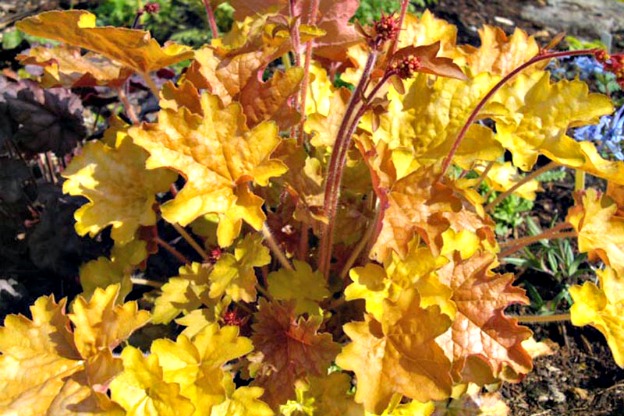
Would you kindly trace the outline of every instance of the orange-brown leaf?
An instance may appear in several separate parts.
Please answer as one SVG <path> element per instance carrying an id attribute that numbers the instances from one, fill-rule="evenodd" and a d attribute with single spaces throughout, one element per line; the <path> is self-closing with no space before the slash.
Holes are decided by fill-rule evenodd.
<path id="1" fill-rule="evenodd" d="M 415 71 L 446 77 L 463 80 L 468 79 L 459 67 L 454 63 L 452 59 L 444 57 L 438 57 L 437 55 L 440 50 L 440 41 L 429 45 L 419 46 L 408 46 L 397 51 L 390 59 L 390 65 L 397 63 L 405 59 L 413 57 L 418 59 L 421 67 Z"/>
<path id="2" fill-rule="evenodd" d="M 322 318 L 314 316 L 306 319 L 302 317 L 296 318 L 294 302 L 284 303 L 261 301 L 259 305 L 259 311 L 256 315 L 257 322 L 253 325 L 255 332 L 252 338 L 253 343 L 257 350 L 263 354 L 263 363 L 254 383 L 266 389 L 263 399 L 273 407 L 284 403 L 295 396 L 295 381 L 306 376 L 321 376 L 326 374 L 327 369 L 341 348 L 334 342 L 330 334 L 318 332 Z"/>
<path id="3" fill-rule="evenodd" d="M 488 374 L 483 373 L 483 367 L 476 364 L 470 368 L 481 368 L 481 372 L 471 373 L 465 364 L 470 357 L 475 358 L 488 364 L 492 375 L 498 377 L 504 367 L 508 367 L 518 374 L 525 374 L 532 369 L 532 359 L 520 344 L 532 334 L 529 329 L 518 325 L 515 319 L 505 317 L 503 309 L 512 304 L 528 304 L 523 288 L 512 287 L 513 274 L 499 275 L 490 270 L 496 266 L 494 254 L 488 253 L 476 254 L 466 260 L 462 260 L 460 254 L 456 252 L 452 261 L 437 272 L 441 282 L 451 287 L 453 293 L 451 300 L 455 302 L 457 311 L 453 324 L 449 331 L 439 338 L 439 342 L 453 359 L 453 376 L 458 382 L 460 378 L 465 382 L 487 379 Z"/>
<path id="4" fill-rule="evenodd" d="M 132 29 L 109 27 L 96 27 L 96 16 L 86 11 L 80 10 L 71 10 L 67 11 L 53 11 L 42 13 L 36 16 L 27 18 L 17 23 L 16 27 L 20 30 L 31 35 L 47 38 L 96 52 L 108 58 L 116 61 L 140 73 L 147 73 L 176 63 L 192 57 L 193 53 L 189 47 L 173 44 L 161 47 L 156 40 L 152 39 L 149 32 Z"/>

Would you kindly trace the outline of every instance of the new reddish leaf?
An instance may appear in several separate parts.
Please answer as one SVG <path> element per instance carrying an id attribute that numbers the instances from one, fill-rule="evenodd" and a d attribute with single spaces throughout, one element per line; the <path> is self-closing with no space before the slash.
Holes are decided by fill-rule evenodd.
<path id="1" fill-rule="evenodd" d="M 257 351 L 263 353 L 262 367 L 257 375 L 254 383 L 266 389 L 263 399 L 273 407 L 284 403 L 295 396 L 295 381 L 308 376 L 321 376 L 325 374 L 330 364 L 340 349 L 339 345 L 333 342 L 331 335 L 318 332 L 322 318 L 315 316 L 305 319 L 301 317 L 296 318 L 294 302 L 285 303 L 273 302 L 269 303 L 262 298 L 259 303 L 259 311 L 256 315 L 256 322 L 253 326 L 254 332 L 252 339 Z"/>

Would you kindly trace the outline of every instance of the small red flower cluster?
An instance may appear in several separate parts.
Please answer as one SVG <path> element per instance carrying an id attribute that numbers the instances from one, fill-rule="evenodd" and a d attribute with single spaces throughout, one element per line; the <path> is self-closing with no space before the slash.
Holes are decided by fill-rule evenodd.
<path id="1" fill-rule="evenodd" d="M 604 69 L 614 74 L 619 85 L 624 89 L 624 54 L 619 54 L 609 55 L 605 50 L 601 50 L 595 53 L 596 59 L 602 64 Z"/>
<path id="2" fill-rule="evenodd" d="M 158 13 L 160 9 L 160 7 L 159 3 L 155 2 L 149 2 L 144 6 L 143 10 L 145 13 L 152 14 Z"/>
<path id="3" fill-rule="evenodd" d="M 373 26 L 374 32 L 371 38 L 371 46 L 378 48 L 386 42 L 396 40 L 400 30 L 398 18 L 396 18 L 393 14 L 385 16 L 383 12 L 379 20 L 374 22 Z"/>
<path id="4" fill-rule="evenodd" d="M 232 309 L 234 310 L 229 310 L 225 311 L 222 318 L 225 325 L 232 326 L 236 326 L 241 327 L 247 323 L 248 317 L 242 316 L 238 313 L 236 309 Z"/>
<path id="5" fill-rule="evenodd" d="M 412 55 L 410 55 L 392 64 L 391 70 L 397 74 L 401 79 L 406 79 L 411 78 L 416 71 L 421 68 L 421 63 L 420 58 Z"/>
<path id="6" fill-rule="evenodd" d="M 219 247 L 217 247 L 210 250 L 209 258 L 210 256 L 209 261 L 213 264 L 217 262 L 223 253 L 222 249 Z"/>

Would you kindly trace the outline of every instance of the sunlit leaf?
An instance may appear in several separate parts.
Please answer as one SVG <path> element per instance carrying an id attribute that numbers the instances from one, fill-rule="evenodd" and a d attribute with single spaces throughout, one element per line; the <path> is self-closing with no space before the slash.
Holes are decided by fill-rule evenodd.
<path id="1" fill-rule="evenodd" d="M 394 393 L 399 393 L 419 401 L 439 400 L 449 397 L 451 393 L 450 363 L 439 346 L 435 343 L 435 338 L 447 330 L 451 323 L 450 318 L 440 312 L 439 307 L 435 306 L 426 309 L 420 308 L 420 297 L 414 289 L 404 291 L 396 302 L 386 301 L 384 305 L 383 322 L 378 322 L 367 315 L 365 322 L 351 322 L 344 325 L 344 331 L 352 340 L 336 358 L 336 362 L 341 368 L 356 372 L 357 386 L 355 400 L 363 404 L 367 411 L 379 414 L 386 409 Z"/>
<path id="2" fill-rule="evenodd" d="M 122 303 L 124 298 L 129 294 L 132 288 L 131 275 L 137 266 L 147 258 L 146 242 L 138 240 L 134 240 L 124 245 L 115 245 L 111 251 L 110 259 L 107 257 L 101 257 L 83 264 L 80 268 L 80 281 L 83 291 L 82 296 L 89 300 L 97 288 L 105 288 L 110 285 L 115 284 L 120 284 L 118 303 Z"/>
<path id="3" fill-rule="evenodd" d="M 146 323 L 149 314 L 145 311 L 137 312 L 135 302 L 114 306 L 119 290 L 119 285 L 112 285 L 105 290 L 97 289 L 88 303 L 82 296 L 75 300 L 73 314 L 65 315 L 65 299 L 57 304 L 52 297 L 40 297 L 31 308 L 32 321 L 20 315 L 8 315 L 0 332 L 0 406 L 12 414 L 38 415 L 45 414 L 73 414 L 79 409 L 85 415 L 104 415 L 115 416 L 123 414 L 118 405 L 111 402 L 104 392 L 108 384 L 121 370 L 121 361 L 112 355 L 112 350 L 123 341 L 136 329 Z"/>
<path id="4" fill-rule="evenodd" d="M 618 207 L 610 198 L 598 194 L 595 189 L 590 189 L 575 195 L 576 205 L 569 210 L 566 220 L 574 227 L 578 234 L 579 251 L 589 253 L 590 259 L 597 260 L 598 258 L 617 271 L 619 275 L 624 275 L 624 247 L 622 243 L 624 236 L 624 218 L 617 215 Z"/>
<path id="5" fill-rule="evenodd" d="M 204 93 L 201 97 L 202 115 L 194 114 L 184 107 L 175 110 L 165 109 L 160 111 L 158 123 L 131 128 L 129 134 L 137 144 L 145 148 L 151 154 L 146 164 L 149 169 L 167 167 L 181 173 L 187 180 L 186 184 L 173 200 L 167 202 L 161 208 L 163 217 L 170 222 L 185 225 L 207 213 L 221 214 L 219 245 L 228 246 L 238 234 L 242 220 L 259 230 L 266 217 L 260 208 L 264 201 L 249 191 L 248 184 L 252 182 L 265 187 L 270 178 L 282 175 L 287 170 L 283 163 L 269 157 L 280 141 L 275 123 L 263 122 L 250 131 L 246 126 L 240 105 L 236 104 L 221 108 L 217 97 Z"/>
<path id="6" fill-rule="evenodd" d="M 158 355 L 144 356 L 141 351 L 128 345 L 121 353 L 124 367 L 124 371 L 112 381 L 110 387 L 112 399 L 123 407 L 127 415 L 143 416 L 193 416 L 194 407 L 189 400 L 180 394 L 180 386 L 163 380 L 163 371 L 159 365 Z"/>
<path id="7" fill-rule="evenodd" d="M 22 65 L 36 65 L 42 67 L 44 71 L 40 84 L 46 88 L 61 86 L 69 88 L 96 86 L 100 85 L 115 88 L 120 88 L 131 74 L 130 70 L 109 59 L 93 53 L 81 54 L 80 48 L 63 45 L 53 47 L 35 46 L 17 57 Z"/>
<path id="8" fill-rule="evenodd" d="M 576 169 L 586 169 L 595 174 L 609 178 L 614 177 L 612 173 L 600 168 L 599 162 L 591 159 L 602 159 L 596 155 L 587 154 L 587 147 L 594 147 L 591 143 L 578 143 L 566 135 L 567 129 L 595 122 L 599 117 L 610 113 L 613 107 L 608 97 L 589 92 L 587 84 L 577 79 L 572 81 L 563 80 L 556 83 L 551 83 L 549 73 L 540 71 L 520 79 L 499 92 L 494 102 L 504 104 L 504 109 L 493 117 L 496 121 L 496 139 L 506 148 L 512 152 L 514 165 L 526 171 L 530 171 L 535 164 L 539 154 L 544 154 L 554 161 Z M 500 105 L 491 107 L 495 113 L 495 108 L 502 109 Z"/>
<path id="9" fill-rule="evenodd" d="M 110 147 L 98 141 L 89 142 L 84 147 L 81 155 L 74 158 L 62 175 L 67 179 L 63 185 L 63 191 L 71 195 L 82 195 L 91 201 L 75 212 L 76 223 L 75 227 L 79 235 L 89 234 L 93 237 L 108 225 L 112 225 L 111 237 L 120 244 L 124 244 L 132 240 L 141 225 L 154 225 L 156 221 L 156 214 L 153 208 L 156 201 L 156 194 L 168 190 L 170 185 L 175 179 L 175 174 L 166 170 L 149 171 L 144 168 L 148 154 L 126 137 L 117 147 Z"/>
<path id="10" fill-rule="evenodd" d="M 227 253 L 222 255 L 215 265 L 209 277 L 211 282 L 209 296 L 213 298 L 218 298 L 225 294 L 229 295 L 234 301 L 242 300 L 246 302 L 252 302 L 256 300 L 256 287 L 257 281 L 254 268 L 263 266 L 270 263 L 271 259 L 268 248 L 261 244 L 261 239 L 258 235 L 248 234 L 244 239 L 237 243 L 234 255 Z"/>
<path id="11" fill-rule="evenodd" d="M 472 74 L 476 74 L 487 72 L 503 76 L 509 73 L 520 65 L 528 61 L 537 55 L 540 49 L 533 36 L 529 36 L 527 33 L 520 29 L 516 28 L 511 36 L 507 36 L 503 30 L 497 27 L 486 25 L 478 30 L 481 42 L 478 48 L 468 45 L 461 46 L 462 52 L 466 54 L 466 64 Z M 532 68 L 528 68 L 524 73 L 530 73 L 535 67 L 539 68 L 539 64 Z"/>
<path id="12" fill-rule="evenodd" d="M 270 416 L 274 414 L 270 407 L 259 399 L 263 393 L 263 389 L 256 387 L 241 387 L 236 390 L 233 393 L 227 400 L 220 404 L 213 407 L 209 416 Z"/>
<path id="13" fill-rule="evenodd" d="M 574 302 L 570 310 L 572 323 L 577 326 L 591 325 L 598 329 L 605 337 L 613 355 L 615 361 L 620 367 L 624 367 L 624 325 L 622 318 L 624 311 L 624 278 L 615 270 L 611 268 L 596 271 L 599 279 L 599 287 L 591 282 L 586 282 L 581 286 L 577 285 L 570 287 L 570 294 Z"/>
<path id="14" fill-rule="evenodd" d="M 194 416 L 209 414 L 213 406 L 224 402 L 228 396 L 229 389 L 232 384 L 233 375 L 223 369 L 224 364 L 252 352 L 253 347 L 249 339 L 239 336 L 238 328 L 231 326 L 220 328 L 218 324 L 211 324 L 202 329 L 191 339 L 183 335 L 179 336 L 176 341 L 161 339 L 154 341 L 151 348 L 152 356 L 157 357 L 162 373 L 161 380 L 167 383 L 173 383 L 180 388 L 180 395 L 189 399 L 195 409 Z"/>
<path id="15" fill-rule="evenodd" d="M 187 314 L 199 308 L 203 303 L 207 301 L 210 284 L 208 277 L 211 270 L 199 263 L 194 262 L 190 265 L 185 265 L 179 268 L 179 276 L 169 278 L 168 282 L 161 288 L 162 294 L 155 300 L 153 314 L 153 323 L 168 323 L 174 319 L 181 313 Z"/>
<path id="16" fill-rule="evenodd" d="M 305 313 L 312 315 L 317 315 L 321 314 L 318 302 L 329 296 L 330 292 L 328 291 L 324 277 L 320 272 L 314 272 L 308 263 L 294 260 L 294 270 L 290 270 L 283 268 L 275 272 L 270 273 L 267 278 L 269 292 L 274 299 L 283 300 L 295 300 L 295 313 L 299 315 Z"/>
<path id="17" fill-rule="evenodd" d="M 58 41 L 99 53 L 140 73 L 147 73 L 176 63 L 192 57 L 193 53 L 190 48 L 182 45 L 170 44 L 162 48 L 156 40 L 152 39 L 149 32 L 132 29 L 109 27 L 96 27 L 96 16 L 84 10 L 69 10 L 67 11 L 53 11 L 42 13 L 36 16 L 27 18 L 17 23 L 16 27 L 25 33 Z"/>
<path id="18" fill-rule="evenodd" d="M 128 302 L 122 305 L 116 304 L 116 300 L 119 295 L 119 285 L 112 285 L 104 289 L 97 288 L 88 302 L 82 297 L 77 298 L 72 306 L 73 312 L 68 315 L 75 327 L 74 331 L 76 347 L 83 357 L 88 357 L 94 355 L 103 350 L 112 350 L 131 335 L 138 328 L 146 324 L 150 317 L 149 311 L 139 310 L 136 302 Z"/>

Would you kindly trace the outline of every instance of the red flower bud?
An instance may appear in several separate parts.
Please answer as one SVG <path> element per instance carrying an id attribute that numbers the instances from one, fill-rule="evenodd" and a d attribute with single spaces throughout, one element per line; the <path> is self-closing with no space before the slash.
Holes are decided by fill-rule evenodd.
<path id="1" fill-rule="evenodd" d="M 416 71 L 421 68 L 421 62 L 419 58 L 413 55 L 405 56 L 402 60 L 393 63 L 392 68 L 401 79 L 406 79 L 411 78 Z"/>
<path id="2" fill-rule="evenodd" d="M 143 9 L 145 13 L 152 14 L 158 13 L 160 9 L 160 7 L 159 3 L 155 2 L 150 2 L 146 4 Z"/>

